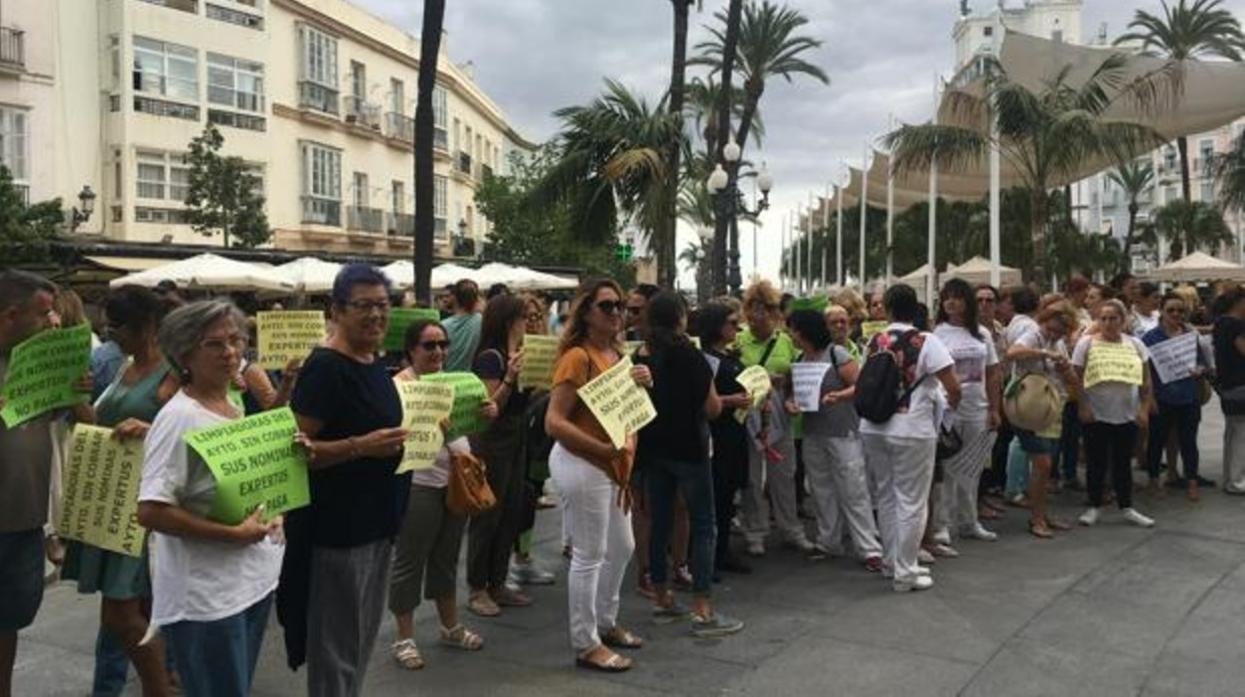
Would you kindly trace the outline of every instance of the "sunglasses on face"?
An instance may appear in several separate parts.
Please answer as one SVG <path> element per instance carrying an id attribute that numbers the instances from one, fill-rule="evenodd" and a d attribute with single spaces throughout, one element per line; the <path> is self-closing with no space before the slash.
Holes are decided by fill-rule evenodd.
<path id="1" fill-rule="evenodd" d="M 419 343 L 419 346 L 426 351 L 431 352 L 436 350 L 447 351 L 450 346 L 450 340 L 431 340 L 429 341 L 424 341 Z"/>
<path id="2" fill-rule="evenodd" d="M 603 313 L 609 315 L 618 315 L 624 306 L 621 301 L 606 300 L 604 301 L 600 301 L 595 304 L 595 307 Z"/>

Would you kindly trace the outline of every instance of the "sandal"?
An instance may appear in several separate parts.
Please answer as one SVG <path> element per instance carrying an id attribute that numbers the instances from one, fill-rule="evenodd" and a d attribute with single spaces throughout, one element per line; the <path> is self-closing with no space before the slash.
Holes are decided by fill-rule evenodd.
<path id="1" fill-rule="evenodd" d="M 501 611 L 498 605 L 490 596 L 487 591 L 472 591 L 467 602 L 467 608 L 473 613 L 481 617 L 495 617 L 500 615 Z"/>
<path id="2" fill-rule="evenodd" d="M 632 660 L 599 646 L 577 656 L 575 663 L 579 667 L 606 673 L 619 673 L 629 670 L 632 666 Z M 589 658 L 594 654 L 600 655 L 601 652 L 608 654 L 602 659 Z"/>
<path id="3" fill-rule="evenodd" d="M 602 643 L 608 647 L 620 649 L 638 649 L 642 647 L 644 643 L 643 639 L 626 629 L 616 625 L 612 628 L 600 633 Z"/>
<path id="4" fill-rule="evenodd" d="M 532 599 L 525 594 L 503 586 L 488 593 L 496 605 L 502 607 L 526 607 L 532 605 Z"/>
<path id="5" fill-rule="evenodd" d="M 979 507 L 978 518 L 984 520 L 997 520 L 1003 517 L 1003 514 L 990 506 L 983 505 Z"/>
<path id="6" fill-rule="evenodd" d="M 452 628 L 440 627 L 440 633 L 441 643 L 450 646 L 468 651 L 477 651 L 483 648 L 483 640 L 481 636 L 469 630 L 462 623 Z"/>
<path id="7" fill-rule="evenodd" d="M 1072 529 L 1071 524 L 1057 518 L 1046 517 L 1045 521 L 1046 525 L 1050 530 L 1057 531 L 1068 531 Z"/>
<path id="8" fill-rule="evenodd" d="M 403 668 L 407 670 L 419 670 L 425 667 L 425 663 L 414 640 L 412 639 L 403 639 L 393 643 L 391 650 L 392 655 L 396 662 Z"/>
<path id="9" fill-rule="evenodd" d="M 1047 521 L 1030 521 L 1028 527 L 1029 531 L 1032 535 L 1041 539 L 1051 539 L 1055 536 L 1051 531 L 1046 522 Z"/>

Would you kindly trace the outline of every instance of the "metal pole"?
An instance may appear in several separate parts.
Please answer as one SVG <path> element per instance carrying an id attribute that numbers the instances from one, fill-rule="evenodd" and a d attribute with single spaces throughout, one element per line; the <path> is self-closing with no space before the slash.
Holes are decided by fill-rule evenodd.
<path id="1" fill-rule="evenodd" d="M 860 268 L 859 285 L 862 293 L 865 287 L 867 267 L 866 262 L 867 203 L 868 189 L 869 150 L 867 145 L 862 160 L 862 174 L 860 211 L 859 270 Z"/>
<path id="2" fill-rule="evenodd" d="M 998 289 L 1001 279 L 1001 204 L 1000 200 L 1001 182 L 1001 157 L 999 147 L 999 133 L 997 115 L 992 111 L 990 115 L 991 121 L 991 141 L 989 161 L 990 188 L 989 195 L 989 229 L 990 279 L 991 285 Z M 999 46 L 1002 30 L 996 14 L 992 43 L 992 50 L 995 56 L 999 56 Z"/>
<path id="3" fill-rule="evenodd" d="M 796 295 L 802 294 L 803 282 L 803 271 L 801 262 L 802 256 L 802 250 L 801 225 L 799 207 L 794 213 L 793 228 L 793 233 L 795 237 L 795 283 Z"/>
<path id="4" fill-rule="evenodd" d="M 831 186 L 827 184 L 827 193 L 822 205 L 823 220 L 822 231 L 821 279 L 822 288 L 827 288 L 828 247 L 829 216 L 829 212 L 831 192 Z"/>
<path id="5" fill-rule="evenodd" d="M 780 263 L 779 274 L 780 286 L 785 292 L 787 285 L 788 273 L 787 275 L 788 257 L 789 234 L 788 226 L 789 216 L 784 215 L 782 222 L 780 233 L 781 244 L 780 251 Z"/>
<path id="6" fill-rule="evenodd" d="M 758 261 L 758 225 L 759 215 L 753 217 L 752 224 L 752 274 L 755 278 L 759 276 Z M 758 199 L 757 191 L 758 187 L 755 177 L 753 180 L 753 196 L 754 202 Z"/>
<path id="7" fill-rule="evenodd" d="M 808 285 L 810 293 L 815 287 L 812 261 L 815 229 L 814 226 L 814 217 L 815 196 L 814 192 L 810 190 L 809 195 L 809 205 L 806 224 L 807 232 L 807 243 L 805 259 L 805 263 L 807 271 Z"/>
<path id="8" fill-rule="evenodd" d="M 929 179 L 927 249 L 927 256 L 928 270 L 926 282 L 926 304 L 932 304 L 936 296 L 936 277 L 937 273 L 936 258 L 936 245 L 937 213 L 936 209 L 938 186 L 937 155 L 931 158 Z M 936 82 L 935 93 L 935 100 L 933 123 L 938 124 L 938 91 Z"/>
<path id="9" fill-rule="evenodd" d="M 887 203 L 886 234 L 886 286 L 890 286 L 893 280 L 893 236 L 894 214 L 894 181 L 893 158 L 888 155 Z"/>
<path id="10" fill-rule="evenodd" d="M 836 282 L 839 287 L 845 287 L 845 280 L 843 276 L 843 259 L 842 250 L 843 232 L 842 209 L 843 187 L 836 185 Z"/>

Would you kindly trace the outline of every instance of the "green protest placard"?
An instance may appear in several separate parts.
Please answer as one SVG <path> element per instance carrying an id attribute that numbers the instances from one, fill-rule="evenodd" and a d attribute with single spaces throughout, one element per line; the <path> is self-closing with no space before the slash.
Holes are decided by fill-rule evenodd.
<path id="1" fill-rule="evenodd" d="M 829 299 L 825 296 L 813 296 L 815 297 L 797 298 L 791 301 L 790 311 L 805 310 L 812 310 L 820 313 L 824 313 L 829 304 Z"/>
<path id="2" fill-rule="evenodd" d="M 444 435 L 441 429 L 441 422 L 451 416 L 454 399 L 454 389 L 451 385 L 424 381 L 394 380 L 402 403 L 403 413 L 403 428 L 410 430 L 404 445 L 404 456 L 395 474 L 402 474 L 409 471 L 431 468 L 444 442 Z"/>
<path id="3" fill-rule="evenodd" d="M 392 352 L 396 351 L 400 352 L 404 350 L 404 339 L 407 328 L 418 320 L 423 319 L 430 319 L 436 321 L 440 321 L 441 316 L 438 310 L 431 308 L 391 308 L 389 315 L 389 322 L 383 344 L 384 350 Z"/>
<path id="4" fill-rule="evenodd" d="M 549 390 L 552 386 L 552 374 L 556 360 L 559 337 L 547 335 L 525 335 L 523 343 L 523 365 L 519 375 L 519 384 L 522 389 L 533 388 Z"/>
<path id="5" fill-rule="evenodd" d="M 479 413 L 487 395 L 485 385 L 474 373 L 464 372 L 447 372 L 424 375 L 419 378 L 424 381 L 447 384 L 454 388 L 454 397 L 452 410 L 450 416 L 450 428 L 445 437 L 451 441 L 463 436 L 478 433 L 486 429 L 489 421 Z"/>
<path id="6" fill-rule="evenodd" d="M 621 448 L 625 445 L 626 437 L 637 432 L 656 418 L 656 410 L 647 392 L 631 378 L 632 360 L 628 355 L 578 390 L 578 395 L 597 418 L 616 448 Z"/>
<path id="7" fill-rule="evenodd" d="M 231 525 L 241 522 L 260 504 L 264 505 L 266 519 L 287 511 L 309 505 L 308 471 L 304 452 L 293 442 L 297 427 L 293 413 L 287 406 L 254 415 L 223 425 L 192 431 L 185 435 L 186 443 L 201 456 L 216 480 L 216 495 L 208 518 Z"/>
<path id="8" fill-rule="evenodd" d="M 51 410 L 87 402 L 90 394 L 75 390 L 74 385 L 88 372 L 91 348 L 91 333 L 89 324 L 81 324 L 70 328 L 45 330 L 12 348 L 0 396 L 5 400 L 0 416 L 8 428 L 12 428 Z"/>
<path id="9" fill-rule="evenodd" d="M 120 441 L 112 438 L 112 429 L 82 424 L 76 424 L 71 435 L 68 458 L 65 463 L 62 482 L 62 508 L 57 531 L 60 536 L 133 557 L 142 557 L 145 534 L 137 519 L 137 501 L 142 472 L 143 444 L 141 440 Z"/>
<path id="10" fill-rule="evenodd" d="M 306 359 L 312 350 L 323 342 L 326 332 L 326 323 L 324 315 L 320 310 L 308 311 L 273 311 L 259 312 L 256 319 L 257 333 L 258 365 L 265 370 L 282 369 L 293 359 Z"/>

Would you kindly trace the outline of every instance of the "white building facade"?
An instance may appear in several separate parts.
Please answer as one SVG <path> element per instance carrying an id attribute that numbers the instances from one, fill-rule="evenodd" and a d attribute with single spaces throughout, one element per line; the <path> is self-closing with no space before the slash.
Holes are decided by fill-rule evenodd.
<path id="1" fill-rule="evenodd" d="M 417 39 L 343 0 L 109 0 L 84 13 L 80 0 L 2 1 L 4 27 L 22 31 L 26 58 L 20 73 L 3 61 L 4 36 L 0 38 L 0 156 L 35 201 L 60 196 L 69 203 L 86 184 L 98 194 L 95 214 L 74 233 L 126 243 L 221 244 L 220 237 L 206 238 L 184 224 L 188 143 L 212 122 L 224 136 L 223 154 L 243 157 L 262 181 L 274 248 L 410 256 L 414 226 L 413 147 L 419 47 Z M 504 151 L 532 149 L 464 69 L 450 62 L 443 43 L 434 95 L 436 256 L 477 256 L 490 229 L 474 203 L 474 190 L 488 173 L 501 171 Z"/>

